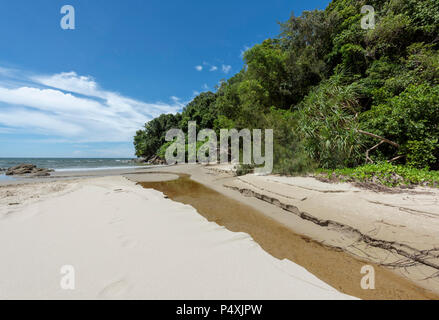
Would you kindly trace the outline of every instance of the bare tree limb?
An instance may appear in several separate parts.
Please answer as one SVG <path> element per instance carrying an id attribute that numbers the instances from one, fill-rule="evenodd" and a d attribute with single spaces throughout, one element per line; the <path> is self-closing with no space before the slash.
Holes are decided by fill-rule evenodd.
<path id="1" fill-rule="evenodd" d="M 378 139 L 382 140 L 382 141 L 387 143 L 397 148 L 398 148 L 401 146 L 397 143 L 392 141 L 385 138 L 372 133 L 367 132 L 359 129 L 355 130 L 359 133 L 372 137 Z"/>
<path id="2" fill-rule="evenodd" d="M 401 155 L 397 156 L 387 161 L 389 162 L 389 163 L 397 160 L 404 157 L 404 155 Z"/>
<path id="3" fill-rule="evenodd" d="M 369 153 L 380 146 L 380 145 L 384 143 L 383 139 L 382 141 L 381 141 L 377 144 L 366 151 L 366 163 L 373 163 L 372 159 L 369 157 Z"/>

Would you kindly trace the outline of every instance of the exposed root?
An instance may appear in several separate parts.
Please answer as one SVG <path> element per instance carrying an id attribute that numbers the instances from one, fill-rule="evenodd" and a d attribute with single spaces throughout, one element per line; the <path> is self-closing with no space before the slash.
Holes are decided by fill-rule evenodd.
<path id="1" fill-rule="evenodd" d="M 357 242 L 364 243 L 372 247 L 379 248 L 406 258 L 392 263 L 380 263 L 381 265 L 393 268 L 403 268 L 410 267 L 421 264 L 432 268 L 438 271 L 437 275 L 439 275 L 439 264 L 429 261 L 439 257 L 438 248 L 434 248 L 429 250 L 420 250 L 412 247 L 406 244 L 372 238 L 372 237 L 362 233 L 361 231 L 348 225 L 331 220 L 320 219 L 308 213 L 300 211 L 296 206 L 284 203 L 277 199 L 254 191 L 250 189 L 224 185 L 228 188 L 237 191 L 246 196 L 250 196 L 274 205 L 298 216 L 304 220 L 309 221 L 319 226 L 334 229 L 351 234 L 357 239 Z"/>

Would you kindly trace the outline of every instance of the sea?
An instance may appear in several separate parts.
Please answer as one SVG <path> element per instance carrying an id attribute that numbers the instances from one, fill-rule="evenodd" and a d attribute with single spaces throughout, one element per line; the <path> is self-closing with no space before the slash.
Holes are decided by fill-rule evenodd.
<path id="1" fill-rule="evenodd" d="M 131 158 L 0 158 L 0 168 L 6 169 L 24 163 L 29 164 L 33 164 L 40 168 L 54 169 L 56 172 L 69 171 L 105 170 L 110 169 L 127 169 L 137 167 L 142 167 L 137 163 L 133 162 Z M 0 172 L 0 179 L 5 180 L 9 178 L 3 174 L 4 172 Z"/>

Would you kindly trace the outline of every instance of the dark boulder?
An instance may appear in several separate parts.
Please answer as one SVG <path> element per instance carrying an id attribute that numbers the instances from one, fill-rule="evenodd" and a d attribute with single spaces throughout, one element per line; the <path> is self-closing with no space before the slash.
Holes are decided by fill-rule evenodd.
<path id="1" fill-rule="evenodd" d="M 167 164 L 165 160 L 156 155 L 154 156 L 149 159 L 148 159 L 147 163 L 151 165 L 163 165 Z"/>
<path id="2" fill-rule="evenodd" d="M 36 166 L 31 164 L 20 164 L 20 165 L 9 168 L 6 172 L 6 175 L 17 175 L 33 173 L 32 172 L 35 168 L 36 170 Z"/>
<path id="3" fill-rule="evenodd" d="M 54 170 L 42 168 L 38 168 L 34 165 L 30 164 L 20 164 L 20 165 L 7 169 L 5 174 L 9 176 L 16 175 L 28 175 L 34 177 L 50 176 L 50 173 Z"/>

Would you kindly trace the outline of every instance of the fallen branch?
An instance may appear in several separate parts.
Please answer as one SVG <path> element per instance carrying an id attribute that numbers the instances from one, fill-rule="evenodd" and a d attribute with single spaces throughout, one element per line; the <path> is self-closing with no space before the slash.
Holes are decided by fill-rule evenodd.
<path id="1" fill-rule="evenodd" d="M 397 160 L 404 157 L 404 155 L 401 155 L 397 156 L 387 161 L 389 162 L 389 163 Z"/>
<path id="2" fill-rule="evenodd" d="M 379 143 L 366 151 L 366 163 L 373 163 L 372 159 L 369 157 L 369 153 L 380 146 L 381 144 L 386 143 L 387 143 L 397 148 L 401 147 L 400 146 L 399 144 L 388 139 L 375 134 L 358 129 L 356 129 L 356 132 L 381 140 L 380 143 Z M 404 156 L 401 156 L 403 155 L 395 157 L 392 159 L 388 162 L 392 162 Z"/>
<path id="3" fill-rule="evenodd" d="M 382 140 L 382 141 L 387 143 L 398 148 L 401 146 L 397 143 L 385 138 L 372 133 L 367 132 L 359 129 L 355 130 L 359 133 L 372 137 L 378 139 Z"/>
<path id="4" fill-rule="evenodd" d="M 369 157 L 369 153 L 380 146 L 380 145 L 384 143 L 384 141 L 380 141 L 380 142 L 366 151 L 366 163 L 369 162 L 369 163 L 373 163 L 372 159 Z"/>

